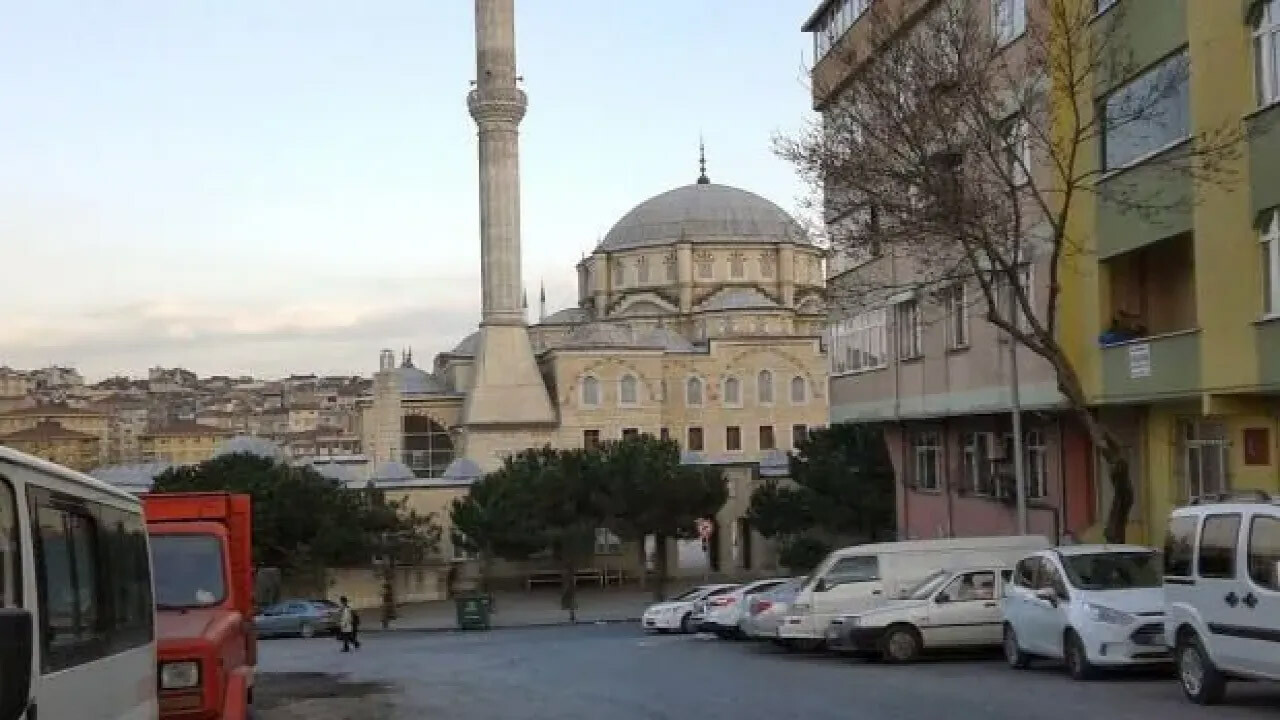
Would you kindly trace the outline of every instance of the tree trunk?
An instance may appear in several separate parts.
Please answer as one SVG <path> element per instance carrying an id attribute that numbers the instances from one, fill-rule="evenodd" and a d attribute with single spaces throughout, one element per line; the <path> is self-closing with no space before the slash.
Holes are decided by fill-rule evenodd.
<path id="1" fill-rule="evenodd" d="M 1052 352 L 1045 355 L 1055 367 L 1060 391 L 1066 396 L 1074 412 L 1088 434 L 1092 443 L 1109 466 L 1108 479 L 1112 488 L 1112 500 L 1106 514 L 1104 537 L 1107 543 L 1120 544 L 1126 541 L 1128 518 L 1133 506 L 1135 497 L 1129 463 L 1122 445 L 1112 432 L 1097 417 L 1088 406 L 1082 386 L 1073 366 L 1058 347 L 1054 344 Z"/>
<path id="2" fill-rule="evenodd" d="M 648 581 L 648 556 L 646 552 L 646 536 L 641 534 L 638 541 L 639 577 L 639 587 L 642 591 L 646 588 Z"/>
<path id="3" fill-rule="evenodd" d="M 665 598 L 665 588 L 667 576 L 667 548 L 666 537 L 661 535 L 655 535 L 655 542 L 654 546 L 655 554 L 654 562 L 653 595 L 655 601 L 662 602 Z"/>

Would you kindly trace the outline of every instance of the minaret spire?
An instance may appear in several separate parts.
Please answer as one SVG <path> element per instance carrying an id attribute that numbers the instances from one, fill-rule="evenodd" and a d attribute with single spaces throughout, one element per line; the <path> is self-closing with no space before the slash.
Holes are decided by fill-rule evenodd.
<path id="1" fill-rule="evenodd" d="M 539 321 L 545 321 L 547 317 L 547 310 L 545 286 L 545 280 L 540 281 L 540 286 L 539 303 L 540 307 L 539 312 Z"/>
<path id="2" fill-rule="evenodd" d="M 697 180 L 697 184 L 705 185 L 710 184 L 710 180 L 707 174 L 707 167 L 705 146 L 705 142 L 700 135 L 699 150 L 699 156 L 700 174 Z"/>

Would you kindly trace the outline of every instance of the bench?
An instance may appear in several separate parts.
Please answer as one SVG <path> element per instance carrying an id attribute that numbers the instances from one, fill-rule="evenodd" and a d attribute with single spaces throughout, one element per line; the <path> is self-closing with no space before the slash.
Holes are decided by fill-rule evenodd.
<path id="1" fill-rule="evenodd" d="M 530 574 L 526 580 L 527 589 L 532 590 L 533 586 L 540 584 L 563 586 L 562 572 L 556 571 L 538 571 Z M 574 575 L 575 585 L 585 581 L 605 587 L 606 583 L 610 576 L 603 570 L 592 568 L 585 568 L 576 571 Z M 619 573 L 619 583 L 621 578 Z"/>

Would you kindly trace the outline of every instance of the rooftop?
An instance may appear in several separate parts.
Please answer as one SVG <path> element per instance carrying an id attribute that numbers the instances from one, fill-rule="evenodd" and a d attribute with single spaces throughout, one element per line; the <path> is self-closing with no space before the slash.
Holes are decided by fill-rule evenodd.
<path id="1" fill-rule="evenodd" d="M 13 441 L 81 440 L 99 440 L 97 436 L 72 430 L 64 427 L 60 423 L 53 421 L 40 421 L 35 426 L 0 436 L 0 440 L 8 442 Z"/>

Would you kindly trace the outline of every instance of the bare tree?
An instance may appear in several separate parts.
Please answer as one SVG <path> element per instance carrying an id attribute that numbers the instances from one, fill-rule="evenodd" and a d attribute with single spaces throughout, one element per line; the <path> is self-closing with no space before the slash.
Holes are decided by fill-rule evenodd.
<path id="1" fill-rule="evenodd" d="M 1231 163 L 1240 156 L 1242 131 L 1238 125 L 1191 132 L 1186 96 L 1189 66 L 1181 55 L 1144 74 L 1126 43 L 1123 5 L 1096 16 L 1093 3 L 1080 0 L 1031 0 L 1025 26 L 1011 15 L 998 15 L 1009 0 L 874 0 L 850 32 L 858 35 L 851 50 L 836 49 L 823 64 L 840 63 L 840 72 L 814 76 L 840 75 L 838 86 L 814 88 L 826 99 L 821 119 L 797 135 L 777 139 L 777 153 L 792 162 L 810 184 L 826 222 L 830 249 L 854 267 L 829 294 L 833 312 L 884 307 L 892 296 L 908 291 L 929 295 L 963 284 L 987 321 L 1052 366 L 1061 395 L 1109 466 L 1113 492 L 1104 530 L 1108 541 L 1123 541 L 1135 494 L 1122 442 L 1092 408 L 1071 354 L 1061 339 L 1060 307 L 1065 269 L 1078 258 L 1086 262 L 1093 246 L 1077 216 L 1085 202 L 1095 202 L 1157 222 L 1164 213 L 1186 211 L 1195 197 L 1170 191 L 1154 174 L 1190 176 L 1198 183 L 1234 183 Z M 1134 161 L 1124 150 L 1167 137 L 1174 139 L 1143 162 L 1139 178 L 1117 170 Z M 1047 297 L 1036 303 L 1027 283 L 1028 267 L 1047 273 Z M 1096 105 L 1096 90 L 1142 76 Z"/>

